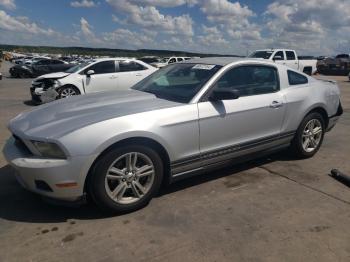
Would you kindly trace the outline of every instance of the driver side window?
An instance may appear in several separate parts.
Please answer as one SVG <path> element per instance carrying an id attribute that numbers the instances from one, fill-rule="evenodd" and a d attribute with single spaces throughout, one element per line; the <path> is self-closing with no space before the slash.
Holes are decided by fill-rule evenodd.
<path id="1" fill-rule="evenodd" d="M 84 70 L 85 75 L 89 70 L 94 70 L 95 74 L 102 74 L 115 73 L 116 71 L 115 65 L 115 61 L 113 60 L 109 60 L 111 61 L 105 61 L 97 63 Z"/>
<path id="2" fill-rule="evenodd" d="M 175 63 L 177 61 L 175 60 L 177 59 L 173 58 L 171 59 L 170 59 L 168 63 L 170 64 L 171 63 Z"/>
<path id="3" fill-rule="evenodd" d="M 284 53 L 283 51 L 278 51 L 274 56 L 274 58 L 273 59 L 277 61 L 281 60 L 285 60 Z"/>
<path id="4" fill-rule="evenodd" d="M 224 74 L 218 81 L 215 88 L 222 89 L 235 89 L 239 91 L 241 97 L 244 96 L 258 95 L 262 94 L 271 93 L 279 91 L 279 81 L 277 69 L 273 67 L 267 66 L 262 66 L 244 66 L 238 67 L 231 69 Z"/>

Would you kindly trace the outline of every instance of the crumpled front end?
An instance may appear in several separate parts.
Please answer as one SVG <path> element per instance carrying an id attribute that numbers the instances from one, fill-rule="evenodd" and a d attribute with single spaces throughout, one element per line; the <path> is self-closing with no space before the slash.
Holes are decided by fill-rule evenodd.
<path id="1" fill-rule="evenodd" d="M 33 81 L 30 90 L 32 101 L 36 103 L 45 103 L 50 102 L 56 100 L 58 93 L 56 89 L 58 88 L 57 80 L 55 79 L 41 78 L 42 79 L 37 79 Z"/>

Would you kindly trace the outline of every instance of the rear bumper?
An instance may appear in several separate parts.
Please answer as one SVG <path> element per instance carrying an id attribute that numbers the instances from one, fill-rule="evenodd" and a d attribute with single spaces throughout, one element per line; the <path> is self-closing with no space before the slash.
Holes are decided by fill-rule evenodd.
<path id="1" fill-rule="evenodd" d="M 329 119 L 327 129 L 326 131 L 328 132 L 329 131 L 335 126 L 338 121 L 340 117 L 343 113 L 343 109 L 340 101 L 339 104 L 337 112 L 334 116 L 329 117 Z"/>
<path id="2" fill-rule="evenodd" d="M 50 198 L 68 201 L 75 201 L 84 196 L 84 186 L 86 175 L 88 172 L 93 157 L 89 156 L 85 156 L 71 157 L 67 159 L 50 159 L 37 157 L 19 147 L 16 143 L 13 137 L 7 141 L 3 150 L 3 154 L 8 162 L 15 170 L 15 176 L 17 180 L 24 188 L 28 190 Z"/>

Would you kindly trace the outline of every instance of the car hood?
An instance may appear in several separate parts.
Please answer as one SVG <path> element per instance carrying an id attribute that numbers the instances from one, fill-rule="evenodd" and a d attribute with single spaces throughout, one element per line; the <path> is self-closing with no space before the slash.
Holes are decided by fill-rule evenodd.
<path id="1" fill-rule="evenodd" d="M 35 79 L 35 80 L 46 79 L 59 79 L 67 76 L 71 73 L 61 72 L 55 72 L 57 73 L 52 73 L 43 75 Z"/>
<path id="2" fill-rule="evenodd" d="M 181 105 L 182 104 L 158 98 L 151 94 L 135 90 L 119 90 L 121 91 L 106 92 L 84 95 L 58 100 L 54 102 L 40 106 L 36 109 L 30 112 L 22 113 L 10 121 L 9 126 L 10 131 L 19 136 L 30 138 L 41 138 L 45 139 L 58 138 L 83 127 L 103 121 L 128 115 Z"/>

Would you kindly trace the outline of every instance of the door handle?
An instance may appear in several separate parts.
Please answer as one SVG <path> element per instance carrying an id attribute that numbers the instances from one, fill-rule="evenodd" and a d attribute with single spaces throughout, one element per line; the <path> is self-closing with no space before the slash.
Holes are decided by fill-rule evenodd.
<path id="1" fill-rule="evenodd" d="M 283 106 L 283 102 L 275 101 L 273 101 L 270 105 L 271 108 L 278 108 Z"/>
<path id="2" fill-rule="evenodd" d="M 110 79 L 115 79 L 119 77 L 116 76 L 111 76 Z"/>
<path id="3" fill-rule="evenodd" d="M 143 75 L 139 73 L 134 76 L 141 76 Z"/>

